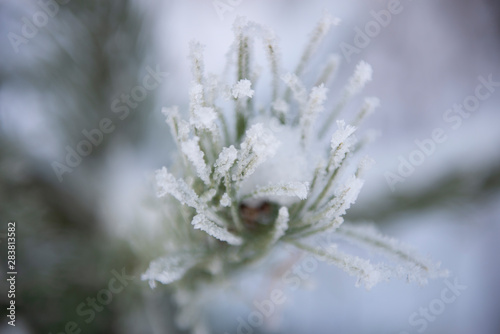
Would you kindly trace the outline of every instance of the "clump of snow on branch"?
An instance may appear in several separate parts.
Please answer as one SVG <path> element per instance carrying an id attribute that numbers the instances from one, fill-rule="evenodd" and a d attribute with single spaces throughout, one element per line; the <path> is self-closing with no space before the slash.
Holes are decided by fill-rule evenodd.
<path id="1" fill-rule="evenodd" d="M 232 96 L 236 99 L 242 98 L 245 97 L 249 97 L 251 98 L 253 96 L 254 92 L 251 88 L 251 81 L 247 79 L 242 79 L 236 83 L 232 89 Z"/>
<path id="2" fill-rule="evenodd" d="M 221 199 L 220 204 L 225 207 L 229 207 L 231 204 L 231 200 L 230 196 L 226 193 L 225 192 Z"/>
<path id="3" fill-rule="evenodd" d="M 210 107 L 200 107 L 193 110 L 193 116 L 190 120 L 195 128 L 201 130 L 205 129 L 214 132 L 216 131 L 216 124 L 215 122 L 218 116 L 214 109 Z"/>

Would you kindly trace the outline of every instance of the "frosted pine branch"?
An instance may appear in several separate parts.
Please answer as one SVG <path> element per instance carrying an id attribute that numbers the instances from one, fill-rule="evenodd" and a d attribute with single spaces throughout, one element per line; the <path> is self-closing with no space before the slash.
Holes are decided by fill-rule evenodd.
<path id="1" fill-rule="evenodd" d="M 320 137 L 324 136 L 334 120 L 337 118 L 345 106 L 355 95 L 359 94 L 367 83 L 372 80 L 372 69 L 370 65 L 363 61 L 361 61 L 356 67 L 354 74 L 350 78 L 341 95 L 340 99 L 331 111 L 329 116 L 320 131 Z"/>
<path id="2" fill-rule="evenodd" d="M 273 244 L 279 240 L 279 239 L 285 235 L 287 228 L 288 230 L 289 214 L 288 209 L 285 207 L 281 207 L 279 210 L 277 219 L 276 220 L 274 229 L 272 237 L 271 244 Z"/>
<path id="3" fill-rule="evenodd" d="M 317 80 L 315 86 L 319 86 L 321 84 L 327 85 L 335 76 L 338 70 L 339 64 L 340 66 L 341 59 L 340 55 L 336 54 L 331 54 L 324 68 L 321 72 L 320 76 Z"/>
<path id="4" fill-rule="evenodd" d="M 210 175 L 210 169 L 206 164 L 204 160 L 204 154 L 201 150 L 199 145 L 200 139 L 199 137 L 195 137 L 191 139 L 186 141 L 181 144 L 182 151 L 195 168 L 197 172 L 199 178 L 206 184 L 210 184 L 209 173 Z"/>
<path id="5" fill-rule="evenodd" d="M 368 142 L 369 133 L 360 134 L 360 142 L 356 137 L 357 125 L 379 106 L 377 98 L 365 98 L 360 110 L 349 124 L 338 118 L 339 113 L 359 94 L 372 77 L 372 69 L 366 62 L 360 62 L 345 86 L 338 94 L 329 90 L 326 85 L 338 70 L 339 58 L 332 55 L 322 70 L 315 86 L 309 86 L 302 75 L 313 53 L 335 20 L 326 14 L 314 30 L 307 48 L 294 72 L 281 70 L 277 40 L 270 29 L 240 17 L 233 26 L 234 41 L 228 54 L 227 73 L 233 77 L 204 75 L 203 48 L 198 42 L 191 42 L 190 55 L 193 80 L 186 98 L 189 106 L 184 110 L 176 106 L 162 109 L 177 147 L 176 168 L 162 168 L 156 171 L 157 196 L 162 198 L 160 211 L 174 212 L 166 223 L 171 230 L 170 239 L 165 241 L 166 256 L 152 261 L 142 278 L 153 285 L 157 282 L 168 284 L 178 292 L 185 291 L 186 300 L 178 303 L 186 317 L 182 322 L 188 324 L 189 310 L 195 303 L 193 290 L 220 280 L 264 257 L 278 244 L 285 242 L 314 253 L 359 279 L 357 283 L 371 289 L 376 283 L 396 277 L 420 283 L 443 274 L 433 262 L 419 256 L 414 251 L 394 240 L 368 229 L 349 226 L 343 218 L 349 208 L 355 203 L 364 183 L 364 172 L 373 163 L 369 157 L 356 164 L 358 154 Z M 339 238 L 387 257 L 392 263 L 377 263 L 344 253 L 334 244 L 319 248 L 306 244 L 312 236 L 319 238 L 329 232 Z M 255 88 L 253 50 L 259 44 L 268 58 L 271 75 L 268 100 L 257 95 L 263 90 Z M 332 106 L 327 106 L 331 95 L 338 99 Z M 279 90 L 283 80 L 287 88 L 283 93 Z M 258 110 L 254 105 L 255 98 L 263 107 Z M 182 234 L 182 244 L 175 238 Z M 327 133 L 331 136 L 329 141 L 323 138 Z M 323 112 L 328 107 L 332 112 Z"/>
<path id="6" fill-rule="evenodd" d="M 349 275 L 357 277 L 356 287 L 362 285 L 368 290 L 380 282 L 389 280 L 391 271 L 390 268 L 382 264 L 373 265 L 369 260 L 364 259 L 339 251 L 337 245 L 331 245 L 324 249 L 318 249 L 296 242 L 292 243 L 299 248 L 307 251 L 322 257 L 325 262 L 335 265 L 349 274 Z"/>
<path id="7" fill-rule="evenodd" d="M 325 217 L 328 219 L 344 215 L 351 205 L 354 203 L 358 196 L 364 183 L 363 180 L 359 179 L 352 175 L 346 182 L 337 189 L 334 197 L 327 205 L 327 210 L 325 213 Z"/>
<path id="8" fill-rule="evenodd" d="M 342 119 L 337 122 L 338 129 L 333 135 L 330 142 L 331 150 L 331 155 L 330 160 L 328 164 L 327 170 L 334 170 L 340 167 L 342 161 L 350 150 L 352 143 L 350 139 L 354 132 L 355 132 L 356 128 L 350 125 L 346 125 Z"/>
<path id="9" fill-rule="evenodd" d="M 345 89 L 347 96 L 351 97 L 359 93 L 364 87 L 366 83 L 372 80 L 372 67 L 362 60 L 357 66 L 354 75 L 350 78 L 348 83 Z"/>
<path id="10" fill-rule="evenodd" d="M 193 219 L 192 224 L 195 229 L 199 229 L 219 240 L 224 241 L 232 245 L 242 245 L 242 240 L 240 237 L 236 236 L 225 229 L 217 225 L 212 221 L 208 219 L 205 215 L 201 214 L 197 214 Z"/>
<path id="11" fill-rule="evenodd" d="M 253 174 L 257 167 L 267 159 L 275 154 L 277 149 L 280 144 L 270 130 L 264 128 L 262 123 L 254 124 L 247 132 L 246 130 L 245 139 L 241 144 L 241 148 L 238 155 L 237 170 L 233 177 L 233 180 L 243 180 Z"/>
<path id="12" fill-rule="evenodd" d="M 319 45 L 330 29 L 331 25 L 337 25 L 341 22 L 339 18 L 335 18 L 328 13 L 326 11 L 311 34 L 310 40 L 303 53 L 300 61 L 295 71 L 297 75 L 303 74 L 302 73 L 309 60 L 311 56 L 315 52 Z"/>
<path id="13" fill-rule="evenodd" d="M 381 254 L 400 264 L 396 271 L 399 271 L 398 276 L 404 276 L 409 281 L 414 281 L 420 284 L 426 284 L 428 278 L 433 278 L 447 276 L 449 272 L 439 269 L 440 263 L 435 263 L 429 259 L 421 256 L 412 248 L 393 238 L 388 237 L 381 234 L 372 226 L 368 225 L 345 225 L 337 230 L 339 237 L 366 248 L 371 251 Z"/>
<path id="14" fill-rule="evenodd" d="M 215 180 L 219 180 L 226 175 L 229 170 L 233 165 L 236 160 L 238 155 L 238 151 L 237 151 L 232 144 L 230 147 L 222 149 L 217 160 L 214 165 L 215 169 L 215 173 L 214 176 Z"/>
<path id="15" fill-rule="evenodd" d="M 267 185 L 269 186 L 260 187 L 248 196 L 254 198 L 274 196 L 285 196 L 296 197 L 299 199 L 303 200 L 307 198 L 309 185 L 307 182 L 282 182 L 282 183 Z"/>
<path id="16" fill-rule="evenodd" d="M 364 102 L 359 113 L 356 116 L 352 123 L 353 126 L 358 126 L 363 120 L 374 112 L 374 110 L 380 106 L 380 102 L 378 98 L 374 97 L 369 97 L 364 99 Z"/>
<path id="17" fill-rule="evenodd" d="M 203 85 L 204 83 L 204 65 L 203 56 L 204 46 L 200 43 L 196 41 L 192 41 L 190 44 L 190 57 L 192 64 L 192 72 L 194 81 L 196 84 Z"/>
<path id="18" fill-rule="evenodd" d="M 168 194 L 172 195 L 175 198 L 181 203 L 189 206 L 193 208 L 199 208 L 198 198 L 197 194 L 186 183 L 183 179 L 176 180 L 172 174 L 168 173 L 167 169 L 164 167 L 160 170 L 156 171 L 156 179 L 158 190 L 158 197 L 162 197 Z"/>
<path id="19" fill-rule="evenodd" d="M 187 140 L 189 133 L 189 125 L 184 121 L 180 117 L 179 110 L 178 106 L 174 106 L 170 108 L 162 108 L 162 112 L 166 117 L 166 123 L 169 125 L 171 133 L 174 139 L 180 148 L 180 142 Z"/>
<path id="20" fill-rule="evenodd" d="M 283 82 L 286 84 L 293 93 L 294 99 L 298 102 L 301 109 L 305 108 L 305 107 L 307 103 L 307 91 L 304 85 L 301 81 L 297 76 L 296 74 L 292 73 L 288 73 L 282 77 Z"/>
<path id="21" fill-rule="evenodd" d="M 366 157 L 363 157 L 359 164 L 355 174 L 357 178 L 359 178 L 363 177 L 366 171 L 372 167 L 375 163 L 375 161 L 371 158 L 368 156 L 364 156 Z"/>
<path id="22" fill-rule="evenodd" d="M 145 273 L 141 275 L 141 280 L 148 280 L 150 285 L 152 288 L 156 287 L 156 281 L 165 284 L 169 284 L 182 278 L 186 271 L 196 263 L 198 259 L 194 255 L 188 254 L 177 254 L 163 257 L 153 260 Z"/>
<path id="23" fill-rule="evenodd" d="M 192 116 L 195 110 L 203 107 L 204 105 L 204 96 L 203 98 L 204 92 L 203 85 L 202 85 L 198 83 L 193 83 L 190 90 L 190 106 L 191 116 Z"/>
<path id="24" fill-rule="evenodd" d="M 313 88 L 311 92 L 307 103 L 304 109 L 301 114 L 299 122 L 302 130 L 302 141 L 305 142 L 309 136 L 312 127 L 319 113 L 323 111 L 324 107 L 323 105 L 327 97 L 328 89 L 324 87 L 324 84 L 320 84 L 319 86 Z"/>

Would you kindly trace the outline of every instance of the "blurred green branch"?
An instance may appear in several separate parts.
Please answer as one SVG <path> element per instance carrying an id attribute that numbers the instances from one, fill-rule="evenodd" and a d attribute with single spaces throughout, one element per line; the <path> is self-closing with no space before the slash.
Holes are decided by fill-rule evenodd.
<path id="1" fill-rule="evenodd" d="M 467 205 L 481 202 L 500 191 L 500 160 L 490 165 L 473 171 L 469 170 L 465 171 L 452 171 L 433 183 L 424 189 L 414 192 L 410 192 L 402 190 L 379 197 L 363 206 L 354 206 L 347 214 L 346 219 L 354 221 L 359 220 L 367 220 L 374 221 L 378 224 L 383 224 L 392 221 L 399 215 L 406 213 L 413 213 L 451 206 L 459 210 Z"/>

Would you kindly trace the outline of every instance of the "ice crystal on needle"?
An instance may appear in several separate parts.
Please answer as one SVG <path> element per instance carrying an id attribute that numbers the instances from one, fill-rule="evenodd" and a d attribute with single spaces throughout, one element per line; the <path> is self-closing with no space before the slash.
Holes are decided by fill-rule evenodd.
<path id="1" fill-rule="evenodd" d="M 254 92 L 251 88 L 251 84 L 250 80 L 246 79 L 242 79 L 235 84 L 232 90 L 232 94 L 234 98 L 239 99 L 237 98 L 247 97 L 251 98 L 253 96 Z"/>
<path id="2" fill-rule="evenodd" d="M 189 94 L 188 120 L 183 119 L 178 107 L 164 108 L 163 112 L 178 149 L 177 174 L 164 167 L 156 172 L 157 195 L 175 206 L 172 236 L 183 234 L 185 243 L 177 250 L 170 246 L 165 256 L 153 261 L 142 278 L 153 286 L 157 282 L 174 285 L 177 291 L 189 291 L 218 280 L 265 256 L 275 245 L 285 242 L 317 254 L 358 278 L 358 283 L 370 288 L 378 282 L 395 276 L 425 284 L 426 278 L 443 274 L 432 262 L 421 258 L 404 246 L 369 229 L 345 226 L 343 216 L 354 203 L 363 185 L 363 172 L 370 164 L 370 159 L 364 159 L 356 165 L 357 155 L 365 142 L 357 139 L 357 129 L 362 120 L 379 105 L 378 98 L 366 98 L 351 125 L 340 118 L 344 108 L 372 78 L 372 67 L 363 61 L 358 64 L 344 89 L 337 94 L 332 94 L 327 87 L 339 64 L 339 57 L 332 54 L 314 84 L 310 84 L 301 76 L 310 61 L 311 55 L 336 20 L 326 15 L 315 29 L 295 71 L 285 72 L 281 70 L 280 51 L 273 33 L 267 28 L 243 18 L 237 19 L 234 26 L 235 40 L 229 52 L 229 63 L 235 66 L 231 80 L 204 73 L 203 46 L 195 42 L 191 43 L 190 59 L 192 64 L 193 80 Z M 338 250 L 336 245 L 321 247 L 310 246 L 310 239 L 329 233 L 343 240 L 372 249 L 386 256 L 390 263 L 372 264 L 369 260 L 346 254 Z M 260 96 L 252 80 L 256 80 L 252 53 L 257 41 L 263 46 L 269 63 L 271 89 L 266 90 L 270 96 Z M 327 107 L 330 96 L 337 97 L 332 109 Z M 227 108 L 229 99 L 234 107 Z"/>

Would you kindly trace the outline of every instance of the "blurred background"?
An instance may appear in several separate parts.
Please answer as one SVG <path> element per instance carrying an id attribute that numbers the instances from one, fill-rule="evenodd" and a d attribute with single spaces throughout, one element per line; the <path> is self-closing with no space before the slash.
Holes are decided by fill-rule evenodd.
<path id="1" fill-rule="evenodd" d="M 162 106 L 186 106 L 191 72 L 187 58 L 189 41 L 195 39 L 206 45 L 206 69 L 217 74 L 224 70 L 226 52 L 232 40 L 231 22 L 239 15 L 271 27 L 280 38 L 284 70 L 294 69 L 309 35 L 324 9 L 343 20 L 341 25 L 332 29 L 309 70 L 318 70 L 328 53 L 340 53 L 343 65 L 330 92 L 338 92 L 360 59 L 372 64 L 375 76 L 364 92 L 381 100 L 381 107 L 362 127 L 380 132 L 369 151 L 377 163 L 367 174 L 365 188 L 346 218 L 353 221 L 374 221 L 383 232 L 411 244 L 452 271 L 447 283 L 457 281 L 466 287 L 451 304 L 438 303 L 447 284 L 442 278 L 422 288 L 402 282 L 383 283 L 370 291 L 355 287 L 354 279 L 336 268 L 322 263 L 298 291 L 286 291 L 287 302 L 253 333 L 500 333 L 499 249 L 500 223 L 500 90 L 492 85 L 493 92 L 469 115 L 446 121 L 447 110 L 473 96 L 481 78 L 500 81 L 500 2 L 492 0 L 401 0 L 397 13 L 362 45 L 355 42 L 376 13 L 389 8 L 391 1 L 367 0 L 348 1 L 246 0 L 196 1 L 122 0 L 52 1 L 0 0 L 0 185 L 1 309 L 7 308 L 6 257 L 7 221 L 17 221 L 17 255 L 16 328 L 8 326 L 5 315 L 0 322 L 0 333 L 70 333 L 73 321 L 83 333 L 182 333 L 174 327 L 175 306 L 167 290 L 161 287 L 153 290 L 138 278 L 152 260 L 156 213 L 146 202 L 151 194 L 147 179 L 154 170 L 172 161 L 172 140 L 160 110 Z M 213 333 L 237 333 L 238 317 L 246 318 L 253 309 L 252 301 L 265 299 L 268 287 L 276 284 L 263 264 L 237 280 L 237 284 L 255 289 L 216 291 L 206 299 L 206 316 Z M 402 161 L 419 148 L 415 142 L 430 139 L 435 128 L 443 129 L 447 140 L 436 147 L 412 173 L 391 190 L 386 173 L 397 173 Z M 92 309 L 87 298 L 101 300 L 117 272 L 132 276 L 123 289 Z M 80 143 L 90 135 L 97 144 L 87 147 Z M 420 309 L 434 307 L 435 312 L 425 319 Z M 71 151 L 79 149 L 87 154 L 79 160 Z M 345 44 L 358 50 L 345 56 Z"/>

